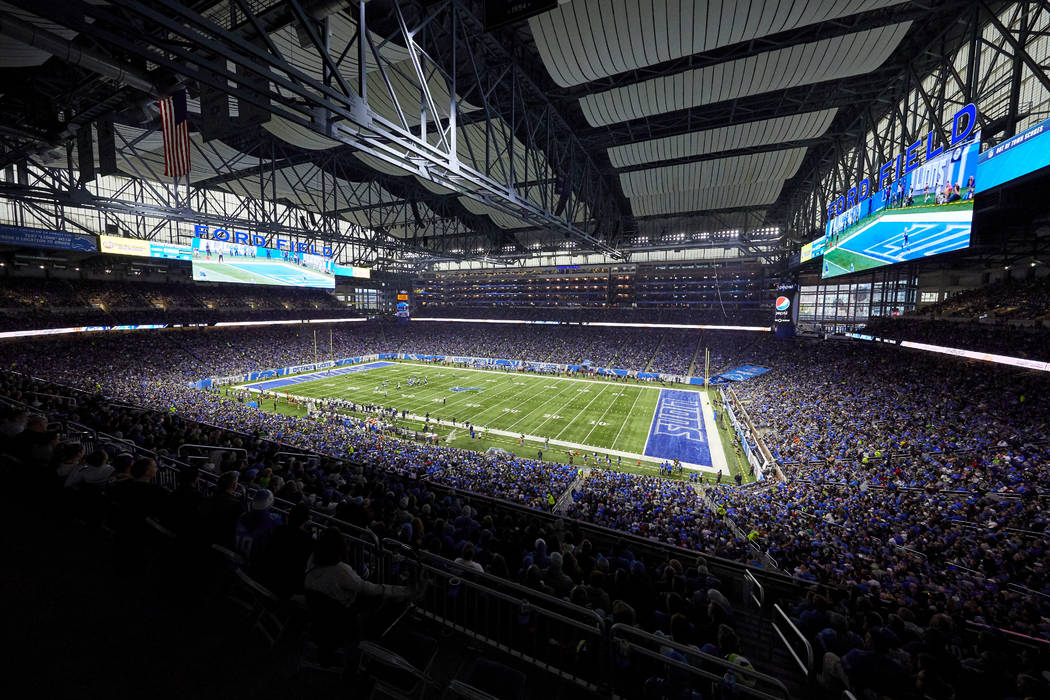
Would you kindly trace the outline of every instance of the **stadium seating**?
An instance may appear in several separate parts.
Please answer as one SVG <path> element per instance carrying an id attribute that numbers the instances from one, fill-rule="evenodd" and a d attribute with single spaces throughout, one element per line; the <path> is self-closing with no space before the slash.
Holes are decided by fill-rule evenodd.
<path id="1" fill-rule="evenodd" d="M 573 471 L 522 459 L 484 464 L 474 453 L 375 436 L 350 420 L 336 432 L 330 424 L 264 413 L 216 393 L 189 389 L 207 356 L 207 373 L 258 370 L 311 356 L 313 339 L 291 328 L 117 335 L 92 340 L 45 340 L 4 346 L 5 366 L 44 376 L 57 385 L 5 374 L 2 394 L 61 419 L 67 435 L 89 435 L 91 443 L 132 444 L 170 465 L 182 444 L 209 444 L 213 472 L 236 469 L 249 490 L 265 466 L 279 499 L 310 504 L 319 519 L 335 516 L 357 531 L 449 561 L 470 541 L 490 587 L 514 586 L 548 606 L 558 600 L 673 637 L 674 615 L 685 611 L 693 627 L 682 639 L 722 659 L 731 654 L 718 641 L 720 625 L 746 616 L 744 572 L 730 561 L 773 563 L 778 570 L 763 575 L 763 612 L 781 606 L 789 639 L 812 650 L 801 656 L 807 679 L 825 675 L 828 683 L 863 683 L 841 661 L 869 630 L 895 651 L 923 635 L 908 625 L 933 626 L 959 636 L 976 624 L 1036 637 L 1046 635 L 1045 571 L 1047 379 L 992 365 L 969 365 L 967 385 L 951 382 L 959 361 L 889 347 L 819 342 L 787 343 L 736 333 L 709 336 L 717 357 L 759 359 L 773 369 L 735 388 L 783 467 L 788 481 L 741 488 L 711 487 L 699 493 L 687 483 L 594 470 L 574 487 L 568 530 L 538 510 L 506 510 L 541 507 L 546 491 L 564 492 L 575 479 Z M 507 329 L 484 328 L 480 337 L 432 324 L 369 324 L 337 332 L 338 353 L 364 352 L 384 343 L 436 352 L 512 346 Z M 598 351 L 618 337 L 618 355 L 637 341 L 642 356 L 652 350 L 652 340 L 595 329 L 574 329 L 562 352 Z M 791 666 L 756 648 L 745 621 L 748 662 L 759 670 Z M 541 326 L 530 339 L 514 331 L 521 346 L 550 347 L 551 338 Z M 779 570 L 813 586 L 818 598 L 806 597 L 804 583 L 785 585 Z M 279 450 L 327 455 L 318 460 L 276 457 Z M 441 584 L 451 597 L 469 580 L 460 575 Z M 711 587 L 732 599 L 731 614 L 720 607 Z M 907 672 L 887 688 L 902 688 L 911 666 L 892 656 Z M 39 459 L 55 448 L 49 442 L 29 450 Z M 690 347 L 695 334 L 663 338 Z M 357 465 L 339 462 L 352 444 Z M 709 557 L 693 563 L 689 550 Z"/>
<path id="2" fill-rule="evenodd" d="M 359 316 L 324 290 L 300 288 L 283 288 L 263 293 L 254 288 L 238 289 L 233 293 L 221 286 L 191 285 L 176 283 L 82 280 L 55 280 L 7 277 L 0 292 L 0 330 L 6 331 L 90 325 L 117 325 L 171 323 L 211 323 L 222 321 L 272 320 L 351 316 Z"/>

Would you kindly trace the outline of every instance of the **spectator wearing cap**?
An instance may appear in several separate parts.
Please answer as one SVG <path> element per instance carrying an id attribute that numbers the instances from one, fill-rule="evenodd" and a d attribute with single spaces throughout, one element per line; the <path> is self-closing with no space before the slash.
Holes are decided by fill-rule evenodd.
<path id="1" fill-rule="evenodd" d="M 235 539 L 237 551 L 250 562 L 256 561 L 266 549 L 270 538 L 273 533 L 281 524 L 281 517 L 271 511 L 274 500 L 274 494 L 267 489 L 259 489 L 255 491 L 250 506 L 250 510 L 239 517 L 235 530 Z"/>

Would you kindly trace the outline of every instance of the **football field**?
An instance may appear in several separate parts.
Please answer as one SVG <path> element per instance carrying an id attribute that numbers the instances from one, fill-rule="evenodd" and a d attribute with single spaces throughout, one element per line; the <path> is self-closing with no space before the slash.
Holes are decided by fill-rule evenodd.
<path id="1" fill-rule="evenodd" d="M 515 446 L 523 434 L 528 450 L 543 448 L 579 450 L 652 463 L 678 458 L 686 468 L 709 471 L 728 468 L 706 391 L 701 388 L 673 389 L 656 385 L 402 362 L 373 362 L 289 377 L 274 378 L 243 385 L 252 390 L 311 399 L 342 399 L 361 405 L 375 405 L 407 412 L 409 419 L 438 421 L 440 425 L 455 427 L 461 435 L 470 435 L 465 423 L 485 429 L 485 435 L 511 438 Z"/>

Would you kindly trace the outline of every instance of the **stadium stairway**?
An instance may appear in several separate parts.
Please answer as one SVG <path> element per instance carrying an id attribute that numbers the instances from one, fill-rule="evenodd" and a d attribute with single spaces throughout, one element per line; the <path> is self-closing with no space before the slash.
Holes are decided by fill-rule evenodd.
<path id="1" fill-rule="evenodd" d="M 696 346 L 694 352 L 689 369 L 686 376 L 696 376 L 696 367 L 702 345 L 703 336 L 702 334 L 698 334 Z"/>
<path id="2" fill-rule="evenodd" d="M 644 371 L 650 371 L 653 363 L 658 355 L 659 352 L 667 336 L 666 334 L 662 334 L 659 342 L 657 346 L 648 360 L 645 366 Z"/>

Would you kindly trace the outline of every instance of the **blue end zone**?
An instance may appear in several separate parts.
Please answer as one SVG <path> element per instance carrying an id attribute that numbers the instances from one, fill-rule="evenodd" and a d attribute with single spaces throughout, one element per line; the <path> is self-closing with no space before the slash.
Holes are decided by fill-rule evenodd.
<path id="1" fill-rule="evenodd" d="M 368 364 L 358 365 L 349 365 L 292 377 L 284 377 L 259 383 L 245 385 L 260 390 L 272 390 L 301 383 L 313 381 L 328 377 L 357 373 L 393 365 L 393 362 L 373 362 Z"/>
<path id="2" fill-rule="evenodd" d="M 670 460 L 677 458 L 682 462 L 702 466 L 713 466 L 701 409 L 700 394 L 694 391 L 674 390 L 665 389 L 660 391 L 660 396 L 644 452 L 646 456 Z"/>

